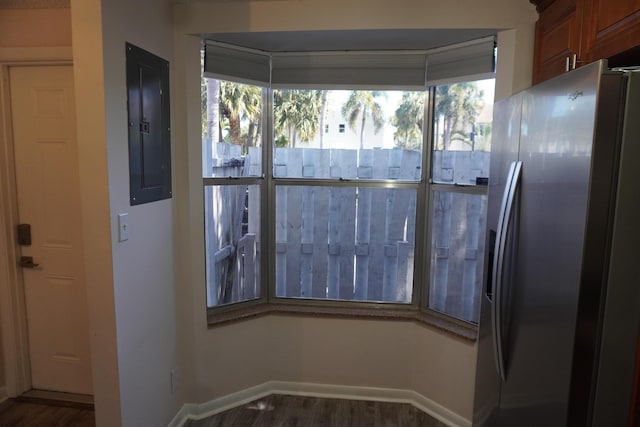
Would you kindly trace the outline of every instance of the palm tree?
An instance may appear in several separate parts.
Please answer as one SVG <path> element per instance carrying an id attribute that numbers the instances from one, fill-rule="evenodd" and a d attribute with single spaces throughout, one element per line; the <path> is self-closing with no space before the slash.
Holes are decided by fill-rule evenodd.
<path id="1" fill-rule="evenodd" d="M 364 148 L 364 134 L 365 124 L 368 116 L 372 119 L 374 126 L 374 132 L 377 134 L 384 124 L 384 117 L 382 107 L 376 102 L 376 98 L 382 96 L 382 93 L 378 91 L 353 91 L 344 105 L 343 104 L 342 113 L 343 117 L 347 120 L 351 128 L 355 131 L 356 122 L 361 118 L 360 131 L 360 149 Z"/>
<path id="2" fill-rule="evenodd" d="M 450 85 L 437 87 L 436 92 L 436 114 L 442 122 L 443 126 L 443 142 L 442 149 L 448 150 L 453 136 L 457 133 L 461 139 L 465 140 L 469 139 L 471 126 L 475 123 L 477 117 L 483 107 L 482 92 L 474 82 L 465 82 Z"/>
<path id="3" fill-rule="evenodd" d="M 256 86 L 245 85 L 226 81 L 221 81 L 220 88 L 220 108 L 221 116 L 228 120 L 230 137 L 232 144 L 241 145 L 245 148 L 250 142 L 246 137 L 244 142 L 242 136 L 241 122 L 243 119 L 255 124 L 260 120 L 262 97 L 261 89 Z"/>
<path id="4" fill-rule="evenodd" d="M 315 90 L 279 90 L 274 92 L 274 126 L 276 135 L 276 139 L 281 139 L 284 135 L 290 146 L 295 148 L 298 138 L 302 141 L 310 141 L 318 133 L 321 110 L 321 91 Z"/>
<path id="5" fill-rule="evenodd" d="M 220 116 L 219 99 L 220 101 L 220 81 L 212 78 L 205 79 L 206 104 L 205 108 L 206 114 L 205 129 L 206 135 L 211 141 L 213 143 L 219 142 L 220 136 L 219 128 Z"/>
<path id="6" fill-rule="evenodd" d="M 419 149 L 422 144 L 422 136 L 424 116 L 425 94 L 422 92 L 404 92 L 399 106 L 396 110 L 391 123 L 397 128 L 394 134 L 395 144 L 398 148 L 412 149 Z"/>
<path id="7" fill-rule="evenodd" d="M 260 137 L 262 129 L 262 92 L 261 88 L 254 86 L 248 86 L 250 89 L 247 94 L 247 98 L 245 102 L 245 114 L 244 119 L 249 121 L 246 134 L 243 138 L 243 151 L 247 154 L 249 146 L 258 146 L 260 141 Z"/>

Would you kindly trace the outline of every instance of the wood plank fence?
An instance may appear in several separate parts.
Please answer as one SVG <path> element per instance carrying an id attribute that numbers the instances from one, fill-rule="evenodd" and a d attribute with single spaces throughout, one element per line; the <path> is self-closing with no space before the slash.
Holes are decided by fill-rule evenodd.
<path id="1" fill-rule="evenodd" d="M 416 209 L 416 190 L 361 187 L 353 186 L 315 186 L 281 185 L 276 186 L 275 257 L 276 295 L 282 297 L 343 300 L 410 302 L 414 265 L 422 266 L 423 260 L 414 261 Z M 438 192 L 433 199 L 433 238 L 430 305 L 435 309 L 472 319 L 477 311 L 477 283 L 482 277 L 482 265 L 485 201 L 483 196 Z M 235 193 L 223 187 L 209 187 L 210 197 L 205 201 L 212 206 L 207 215 L 208 275 L 210 305 L 249 299 L 258 296 L 260 250 L 258 186 L 233 186 Z M 419 179 L 421 152 L 396 149 L 355 150 L 296 148 L 277 148 L 274 157 L 274 176 L 279 177 L 300 178 L 387 179 Z M 435 152 L 434 157 L 434 179 L 443 182 L 475 181 L 475 176 L 488 176 L 488 153 L 462 152 Z M 260 175 L 260 157 L 254 148 L 235 172 L 228 169 L 229 161 L 216 161 L 214 176 Z M 225 228 L 238 229 L 238 211 L 246 206 L 244 232 L 222 233 Z"/>
<path id="2" fill-rule="evenodd" d="M 277 186 L 276 194 L 276 296 L 288 297 L 378 301 L 409 302 L 411 298 L 415 233 L 415 189 L 390 189 L 358 187 L 354 185 L 346 187 L 308 186 Z M 420 152 L 404 150 L 366 150 L 276 149 L 274 171 L 276 177 L 366 179 L 414 179 L 420 174 Z"/>
<path id="3" fill-rule="evenodd" d="M 478 322 L 484 265 L 486 217 L 487 199 L 485 195 L 459 193 L 446 191 L 434 191 L 431 199 L 432 221 L 431 266 L 429 273 L 431 286 L 429 292 L 429 307 L 442 312 L 467 321 Z M 434 182 L 468 185 L 476 183 L 476 177 L 489 177 L 489 153 L 477 151 L 435 151 L 433 157 L 433 178 Z"/>
<path id="4" fill-rule="evenodd" d="M 481 195 L 435 191 L 432 198 L 432 207 L 433 212 L 432 229 L 430 282 L 429 307 L 467 321 L 478 321 L 480 296 L 483 274 L 486 215 L 486 196 Z"/>

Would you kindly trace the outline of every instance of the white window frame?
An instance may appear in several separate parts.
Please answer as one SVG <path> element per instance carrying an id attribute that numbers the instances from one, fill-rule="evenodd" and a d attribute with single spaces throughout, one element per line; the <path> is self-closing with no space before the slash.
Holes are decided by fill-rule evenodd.
<path id="1" fill-rule="evenodd" d="M 315 315 L 370 317 L 420 321 L 439 327 L 465 338 L 473 339 L 477 330 L 476 325 L 428 308 L 428 298 L 430 286 L 429 273 L 431 258 L 431 236 L 432 220 L 430 207 L 434 191 L 441 190 L 464 194 L 487 194 L 487 186 L 465 187 L 444 185 L 431 182 L 431 157 L 433 150 L 433 120 L 436 85 L 494 77 L 493 73 L 454 74 L 449 80 L 444 80 L 442 73 L 450 64 L 453 68 L 461 63 L 456 62 L 456 51 L 462 55 L 472 56 L 475 44 L 469 43 L 450 49 L 438 49 L 428 52 L 412 52 L 407 63 L 409 69 L 420 61 L 415 59 L 424 54 L 426 59 L 422 87 L 426 96 L 423 138 L 421 180 L 413 182 L 361 181 L 344 182 L 297 178 L 274 178 L 273 171 L 274 143 L 273 138 L 273 86 L 269 85 L 263 93 L 262 177 L 220 178 L 203 178 L 203 188 L 210 185 L 240 184 L 259 185 L 261 189 L 261 252 L 267 256 L 262 256 L 261 297 L 252 300 L 208 308 L 208 319 L 210 326 L 265 313 L 307 313 Z M 382 303 L 277 297 L 275 287 L 275 261 L 276 239 L 274 226 L 276 218 L 276 187 L 281 185 L 329 186 L 360 186 L 380 188 L 411 188 L 417 190 L 415 242 L 415 260 L 423 260 L 422 264 L 414 261 L 414 279 L 411 304 L 386 302 Z M 236 75 L 227 68 L 224 73 L 218 74 L 205 72 L 205 76 L 245 83 L 256 83 L 255 76 Z M 281 82 L 274 87 L 303 89 L 318 88 L 326 89 L 328 85 L 315 85 L 308 82 L 285 84 Z M 438 70 L 438 80 L 428 80 L 429 65 Z M 415 84 L 402 86 L 384 87 L 384 89 L 416 89 Z M 327 58 L 320 54 L 320 59 L 325 63 L 334 64 L 336 55 Z M 341 84 L 339 88 L 358 89 L 357 84 Z M 259 63 L 264 52 L 250 52 Z M 285 58 L 284 64 L 295 64 L 295 58 Z M 266 78 L 264 73 L 257 83 L 264 87 Z M 290 77 L 296 75 L 294 70 L 288 70 Z M 368 83 L 365 88 L 380 88 Z M 363 60 L 370 65 L 370 55 Z M 363 61 L 356 55 L 356 65 Z M 404 72 L 409 73 L 415 76 L 415 69 Z M 314 54 L 306 52 L 301 54 L 306 56 Z M 268 78 L 273 79 L 273 70 Z M 470 67 L 475 71 L 483 69 Z"/>

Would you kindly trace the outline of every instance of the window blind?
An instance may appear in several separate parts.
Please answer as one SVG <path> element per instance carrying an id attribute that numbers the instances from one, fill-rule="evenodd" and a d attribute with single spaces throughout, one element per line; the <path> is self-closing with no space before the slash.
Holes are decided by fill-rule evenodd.
<path id="1" fill-rule="evenodd" d="M 436 84 L 477 77 L 490 77 L 495 71 L 495 37 L 485 38 L 430 50 L 416 51 L 349 51 L 315 52 L 264 52 L 211 42 L 205 43 L 205 53 L 204 76 L 279 88 L 353 88 L 418 90 Z"/>
<path id="2" fill-rule="evenodd" d="M 425 87 L 425 78 L 426 56 L 424 52 L 380 51 L 347 51 L 343 52 L 306 52 L 274 54 L 272 60 L 272 86 L 277 87 L 302 87 L 365 88 L 380 89 L 389 88 L 420 89 Z"/>
<path id="3" fill-rule="evenodd" d="M 269 53 L 211 42 L 205 43 L 204 70 L 204 77 L 215 78 L 263 86 L 268 86 L 270 83 L 270 75 L 271 69 Z"/>
<path id="4" fill-rule="evenodd" d="M 427 85 L 430 86 L 445 82 L 452 82 L 458 80 L 470 80 L 470 77 L 477 77 L 488 78 L 493 77 L 495 70 L 495 39 L 494 36 L 436 49 L 429 51 L 427 55 Z"/>

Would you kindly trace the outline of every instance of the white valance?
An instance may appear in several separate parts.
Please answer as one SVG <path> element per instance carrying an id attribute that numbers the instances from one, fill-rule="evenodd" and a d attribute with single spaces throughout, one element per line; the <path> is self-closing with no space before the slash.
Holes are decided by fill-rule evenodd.
<path id="1" fill-rule="evenodd" d="M 269 86 L 271 78 L 271 57 L 269 53 L 218 43 L 207 42 L 205 46 L 204 67 L 204 76 L 214 78 L 264 86 Z"/>
<path id="2" fill-rule="evenodd" d="M 408 89 L 419 90 L 431 85 L 460 80 L 465 77 L 486 78 L 493 76 L 495 65 L 495 36 L 429 50 L 393 51 L 341 51 L 319 52 L 267 52 L 236 47 L 215 42 L 205 42 L 204 76 L 279 88 L 331 88 Z"/>

